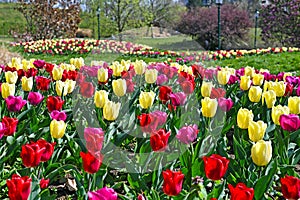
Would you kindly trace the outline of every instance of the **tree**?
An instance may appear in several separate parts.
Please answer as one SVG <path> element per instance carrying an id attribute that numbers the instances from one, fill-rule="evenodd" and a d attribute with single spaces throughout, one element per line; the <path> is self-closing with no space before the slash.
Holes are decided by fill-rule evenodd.
<path id="1" fill-rule="evenodd" d="M 24 16 L 27 22 L 27 30 L 33 39 L 37 40 L 40 39 L 49 39 L 63 37 L 74 37 L 80 21 L 79 15 L 80 9 L 79 4 L 71 0 L 18 0 L 19 3 L 17 8 Z"/>

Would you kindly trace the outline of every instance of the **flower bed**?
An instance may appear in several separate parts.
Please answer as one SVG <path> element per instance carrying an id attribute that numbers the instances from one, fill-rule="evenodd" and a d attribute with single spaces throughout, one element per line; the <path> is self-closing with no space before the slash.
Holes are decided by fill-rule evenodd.
<path id="1" fill-rule="evenodd" d="M 266 70 L 258 70 L 248 67 L 236 70 L 231 68 L 205 68 L 199 65 L 186 66 L 175 63 L 155 63 L 147 64 L 142 61 L 127 61 L 115 62 L 110 65 L 104 62 L 93 62 L 91 66 L 85 66 L 83 59 L 71 59 L 70 63 L 57 65 L 39 60 L 25 60 L 13 59 L 11 63 L 1 66 L 1 92 L 0 155 L 1 180 L 0 187 L 1 198 L 22 199 L 54 199 L 58 197 L 99 199 L 164 199 L 168 196 L 173 199 L 262 199 L 272 198 L 298 199 L 300 188 L 299 172 L 296 168 L 299 162 L 300 142 L 300 78 L 289 73 L 271 74 Z"/>

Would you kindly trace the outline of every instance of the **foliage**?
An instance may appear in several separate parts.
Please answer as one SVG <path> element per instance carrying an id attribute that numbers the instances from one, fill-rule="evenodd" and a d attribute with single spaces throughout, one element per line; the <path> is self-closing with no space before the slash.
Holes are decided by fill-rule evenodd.
<path id="1" fill-rule="evenodd" d="M 270 4 L 262 7 L 260 25 L 262 29 L 262 39 L 268 43 L 273 42 L 279 42 L 281 45 L 286 46 L 284 45 L 300 47 L 300 11 L 299 13 L 300 7 L 300 0 L 273 0 Z"/>
<path id="2" fill-rule="evenodd" d="M 178 30 L 183 33 L 193 36 L 204 48 L 212 50 L 216 49 L 218 41 L 218 26 L 217 7 L 213 6 L 209 8 L 200 7 L 193 9 L 185 13 L 182 17 L 182 21 L 178 25 Z M 239 38 L 243 38 L 249 29 L 253 25 L 246 11 L 241 10 L 235 6 L 230 4 L 222 5 L 221 12 L 221 34 L 222 48 L 225 48 L 231 41 L 237 37 Z"/>

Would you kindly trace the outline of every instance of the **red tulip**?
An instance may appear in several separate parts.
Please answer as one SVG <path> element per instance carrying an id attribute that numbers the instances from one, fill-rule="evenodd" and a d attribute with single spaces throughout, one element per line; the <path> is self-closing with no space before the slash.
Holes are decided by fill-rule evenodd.
<path id="1" fill-rule="evenodd" d="M 51 179 L 45 179 L 43 178 L 41 179 L 39 185 L 40 183 L 40 188 L 43 189 L 47 188 L 49 184 L 50 180 Z"/>
<path id="2" fill-rule="evenodd" d="M 223 112 L 228 112 L 232 107 L 234 103 L 233 102 L 230 98 L 227 99 L 222 97 L 218 99 L 218 104 L 220 108 Z"/>
<path id="3" fill-rule="evenodd" d="M 84 131 L 84 137 L 86 141 L 86 147 L 89 152 L 94 155 L 100 153 L 100 152 L 102 148 L 104 137 L 104 131 L 100 128 L 85 128 Z"/>
<path id="4" fill-rule="evenodd" d="M 293 84 L 289 83 L 287 83 L 286 86 L 286 88 L 284 96 L 291 96 L 293 94 L 293 90 L 294 88 Z"/>
<path id="5" fill-rule="evenodd" d="M 35 77 L 38 72 L 38 70 L 34 68 L 30 68 L 29 70 L 28 68 L 26 72 L 25 70 L 25 75 L 27 78 L 31 77 Z"/>
<path id="6" fill-rule="evenodd" d="M 36 143 L 39 145 L 40 149 L 43 149 L 44 147 L 44 150 L 41 157 L 41 162 L 45 162 L 49 160 L 51 157 L 54 151 L 54 147 L 56 144 L 56 142 L 52 143 L 50 143 L 43 139 L 39 139 Z"/>
<path id="7" fill-rule="evenodd" d="M 150 144 L 153 151 L 164 151 L 168 144 L 168 139 L 170 135 L 170 132 L 166 132 L 164 129 L 160 129 L 157 131 L 153 132 L 151 136 L 150 137 Z"/>
<path id="8" fill-rule="evenodd" d="M 19 175 L 15 174 L 13 174 L 11 180 L 6 180 L 7 185 L 8 189 L 8 195 L 10 199 L 11 200 L 27 200 L 30 194 L 31 190 L 31 178 L 27 177 L 29 176 L 20 177 Z"/>
<path id="9" fill-rule="evenodd" d="M 185 81 L 181 83 L 180 84 L 180 85 L 182 89 L 185 94 L 192 94 L 195 88 L 195 82 L 193 81 Z"/>
<path id="10" fill-rule="evenodd" d="M 254 190 L 253 188 L 249 188 L 243 183 L 238 183 L 235 188 L 230 184 L 229 183 L 229 188 L 231 196 L 230 200 L 252 200 L 254 196 Z"/>
<path id="11" fill-rule="evenodd" d="M 76 78 L 76 82 L 79 84 L 83 83 L 84 81 L 85 83 L 85 78 L 86 78 L 84 74 L 82 73 L 78 73 Z"/>
<path id="12" fill-rule="evenodd" d="M 169 170 L 167 170 L 162 172 L 164 180 L 163 185 L 163 191 L 166 195 L 171 196 L 176 196 L 180 193 L 182 189 L 182 185 L 184 177 L 184 173 L 183 175 L 181 171 L 179 171 L 177 172 Z"/>
<path id="13" fill-rule="evenodd" d="M 30 144 L 26 144 L 22 146 L 21 154 L 20 157 L 22 158 L 23 164 L 26 167 L 34 167 L 38 166 L 41 161 L 42 156 L 45 149 L 45 147 L 41 148 L 40 147 L 37 143 L 32 143 Z"/>
<path id="14" fill-rule="evenodd" d="M 163 102 L 161 103 L 165 103 L 170 99 L 170 95 L 172 92 L 172 88 L 168 86 L 161 86 L 159 89 L 159 99 Z"/>
<path id="15" fill-rule="evenodd" d="M 51 73 L 54 67 L 54 65 L 50 63 L 45 63 L 45 67 L 44 65 L 45 70 L 49 73 Z"/>
<path id="16" fill-rule="evenodd" d="M 80 93 L 83 97 L 88 98 L 92 97 L 94 93 L 95 88 L 91 82 L 82 82 L 80 85 Z"/>
<path id="17" fill-rule="evenodd" d="M 10 118 L 6 116 L 4 116 L 2 120 L 2 123 L 5 125 L 6 129 L 4 132 L 4 135 L 7 136 L 12 136 L 16 131 L 16 130 L 18 123 L 18 119 L 16 118 Z"/>
<path id="18" fill-rule="evenodd" d="M 61 110 L 64 103 L 64 101 L 60 98 L 62 97 L 56 96 L 49 96 L 47 99 L 47 107 L 49 112 L 51 112 L 55 110 L 59 110 L 59 111 Z"/>
<path id="19" fill-rule="evenodd" d="M 216 154 L 214 154 L 209 157 L 204 156 L 203 159 L 204 163 L 205 173 L 207 177 L 208 178 L 212 180 L 220 180 L 225 174 L 227 170 L 229 162 L 230 161 L 226 158 Z"/>
<path id="20" fill-rule="evenodd" d="M 82 157 L 83 164 L 83 168 L 86 172 L 91 174 L 95 173 L 100 169 L 102 162 L 103 156 L 100 154 L 93 156 L 90 152 L 84 153 L 85 152 L 80 152 L 80 156 Z"/>
<path id="21" fill-rule="evenodd" d="M 78 73 L 77 71 L 68 71 L 67 74 L 67 79 L 69 79 L 75 81 L 76 81 Z"/>
<path id="22" fill-rule="evenodd" d="M 135 85 L 133 81 L 131 80 L 126 80 L 126 84 L 127 88 L 126 93 L 130 93 L 134 92 L 134 87 Z"/>
<path id="23" fill-rule="evenodd" d="M 298 115 L 292 114 L 287 115 L 283 114 L 284 115 L 281 115 L 279 119 L 280 125 L 282 128 L 283 129 L 290 132 L 293 132 L 299 129 L 300 127 L 300 120 Z"/>
<path id="24" fill-rule="evenodd" d="M 49 89 L 49 85 L 51 81 L 50 79 L 40 76 L 37 76 L 36 79 L 36 83 L 37 89 L 43 91 L 47 91 Z"/>
<path id="25" fill-rule="evenodd" d="M 216 99 L 223 97 L 225 97 L 226 93 L 226 91 L 224 89 L 220 88 L 212 88 L 212 89 L 210 97 L 212 99 L 218 98 Z"/>
<path id="26" fill-rule="evenodd" d="M 298 200 L 300 197 L 300 179 L 299 179 L 295 177 L 286 175 L 284 178 L 280 178 L 281 186 L 281 190 L 283 195 L 285 199 Z"/>

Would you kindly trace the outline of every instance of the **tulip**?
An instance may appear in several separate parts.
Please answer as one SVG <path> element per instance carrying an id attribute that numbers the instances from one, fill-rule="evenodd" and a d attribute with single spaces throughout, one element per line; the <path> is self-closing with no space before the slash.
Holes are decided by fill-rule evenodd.
<path id="1" fill-rule="evenodd" d="M 180 83 L 180 85 L 182 89 L 185 94 L 192 94 L 195 88 L 195 84 L 194 80 L 186 80 L 188 81 L 184 81 Z"/>
<path id="2" fill-rule="evenodd" d="M 215 116 L 217 110 L 218 102 L 216 99 L 210 99 L 209 97 L 205 97 L 205 98 L 201 100 L 202 108 L 201 108 L 203 116 L 206 117 L 207 117 L 211 118 Z"/>
<path id="3" fill-rule="evenodd" d="M 161 103 L 165 103 L 170 99 L 170 95 L 172 92 L 172 88 L 168 86 L 161 86 L 159 89 L 159 99 L 163 102 Z"/>
<path id="4" fill-rule="evenodd" d="M 5 115 L 2 119 L 2 123 L 5 129 L 3 130 L 3 134 L 6 136 L 12 136 L 16 131 L 16 130 L 18 123 L 18 119 L 16 118 L 10 118 L 6 116 Z"/>
<path id="5" fill-rule="evenodd" d="M 111 101 L 107 101 L 104 106 L 103 109 L 103 115 L 104 119 L 111 121 L 113 121 L 118 117 L 121 104 L 119 103 L 115 103 Z"/>
<path id="6" fill-rule="evenodd" d="M 151 134 L 150 139 L 150 145 L 153 151 L 164 151 L 166 148 L 168 144 L 168 140 L 170 136 L 170 132 L 166 132 L 164 129 L 160 129 L 157 131 L 155 131 Z"/>
<path id="7" fill-rule="evenodd" d="M 290 113 L 295 114 L 300 114 L 300 97 L 296 97 L 297 96 L 293 97 L 289 97 L 288 100 L 288 106 L 290 110 Z"/>
<path id="8" fill-rule="evenodd" d="M 66 89 L 68 94 L 72 93 L 74 90 L 76 85 L 76 81 L 75 81 L 68 79 L 65 81 L 65 89 Z"/>
<path id="9" fill-rule="evenodd" d="M 0 139 L 2 139 L 2 136 L 3 138 L 5 131 L 6 133 L 7 128 L 5 124 L 2 122 L 0 122 Z"/>
<path id="10" fill-rule="evenodd" d="M 248 97 L 249 95 L 249 100 L 252 102 L 258 103 L 260 101 L 262 93 L 262 89 L 258 86 L 251 86 L 249 90 Z"/>
<path id="11" fill-rule="evenodd" d="M 99 90 L 101 91 L 96 91 L 95 93 L 94 100 L 95 106 L 98 108 L 103 108 L 105 104 L 105 103 L 109 101 L 108 96 L 108 92 L 104 90 Z"/>
<path id="12" fill-rule="evenodd" d="M 5 74 L 6 82 L 10 84 L 14 84 L 16 83 L 18 79 L 18 75 L 17 71 L 11 72 L 12 71 L 9 71 L 5 72 Z"/>
<path id="13" fill-rule="evenodd" d="M 21 96 L 16 97 L 14 96 L 9 96 L 9 97 L 5 99 L 5 101 L 7 105 L 7 109 L 11 112 L 19 112 L 27 102 L 26 100 L 23 100 Z"/>
<path id="14" fill-rule="evenodd" d="M 9 96 L 14 96 L 15 92 L 15 84 L 3 83 L 1 85 L 1 93 L 3 98 L 5 99 Z"/>
<path id="15" fill-rule="evenodd" d="M 96 155 L 92 155 L 90 152 L 84 153 L 85 152 L 80 152 L 80 155 L 82 159 L 83 163 L 83 168 L 87 173 L 92 174 L 96 173 L 100 168 L 102 163 L 103 157 L 101 154 Z"/>
<path id="16" fill-rule="evenodd" d="M 249 124 L 248 131 L 249 137 L 251 141 L 256 142 L 263 139 L 267 126 L 267 124 L 262 121 L 256 121 L 258 122 L 250 121 Z"/>
<path id="17" fill-rule="evenodd" d="M 23 76 L 21 80 L 22 82 L 22 88 L 23 90 L 28 92 L 29 91 L 32 89 L 33 85 L 33 77 L 28 78 L 24 76 L 24 78 Z"/>
<path id="18" fill-rule="evenodd" d="M 226 93 L 226 91 L 222 88 L 212 88 L 211 94 L 210 97 L 212 99 L 217 99 L 223 97 L 225 97 Z"/>
<path id="19" fill-rule="evenodd" d="M 188 144 L 192 143 L 197 137 L 198 133 L 199 129 L 198 131 L 198 126 L 196 124 L 189 126 L 185 126 L 180 129 L 177 134 L 176 137 L 179 141 L 183 143 Z"/>
<path id="20" fill-rule="evenodd" d="M 103 187 L 105 188 L 102 188 L 94 192 L 89 191 L 88 194 L 88 200 L 117 200 L 118 198 L 118 196 L 116 192 L 111 188 Z"/>
<path id="21" fill-rule="evenodd" d="M 159 72 L 155 69 L 147 69 L 145 72 L 145 81 L 150 84 L 155 83 L 157 79 L 158 73 Z"/>
<path id="22" fill-rule="evenodd" d="M 175 196 L 179 195 L 182 189 L 182 187 L 184 176 L 181 171 L 177 171 L 165 170 L 167 171 L 163 171 L 162 173 L 164 181 L 163 184 L 163 191 L 166 195 L 171 196 Z"/>
<path id="23" fill-rule="evenodd" d="M 249 188 L 243 183 L 239 183 L 235 186 L 237 187 L 233 187 L 230 183 L 228 186 L 231 196 L 230 200 L 252 200 L 254 197 L 254 190 L 253 188 Z"/>
<path id="24" fill-rule="evenodd" d="M 298 115 L 292 114 L 287 115 L 283 114 L 284 115 L 281 115 L 279 119 L 280 125 L 282 128 L 283 129 L 290 132 L 293 132 L 299 129 L 300 127 L 300 120 Z"/>
<path id="25" fill-rule="evenodd" d="M 28 98 L 27 99 L 29 103 L 35 106 L 37 105 L 42 101 L 43 101 L 44 98 L 43 95 L 38 92 L 29 92 Z"/>
<path id="26" fill-rule="evenodd" d="M 241 77 L 240 85 L 240 88 L 245 91 L 249 89 L 251 85 L 251 81 L 250 76 L 245 76 L 247 75 Z"/>
<path id="27" fill-rule="evenodd" d="M 80 58 L 71 58 L 70 60 L 70 64 L 74 65 L 77 69 L 80 69 L 83 65 L 84 67 L 84 60 L 81 56 Z"/>
<path id="28" fill-rule="evenodd" d="M 49 87 L 51 80 L 47 78 L 39 76 L 37 76 L 36 79 L 36 83 L 37 89 L 42 91 L 46 91 L 50 88 Z"/>
<path id="29" fill-rule="evenodd" d="M 51 179 L 45 179 L 43 178 L 41 179 L 39 184 L 41 189 L 46 189 L 48 187 L 50 180 Z"/>
<path id="30" fill-rule="evenodd" d="M 285 177 L 281 178 L 280 177 L 281 189 L 282 193 L 285 199 L 289 199 L 296 200 L 300 199 L 300 179 L 296 177 L 285 175 Z"/>
<path id="31" fill-rule="evenodd" d="M 288 83 L 286 83 L 286 88 L 284 96 L 291 96 L 292 95 L 294 90 L 294 86 L 292 84 Z"/>
<path id="32" fill-rule="evenodd" d="M 212 89 L 213 86 L 211 82 L 203 82 L 201 88 L 201 93 L 203 97 L 210 97 Z"/>
<path id="33" fill-rule="evenodd" d="M 206 174 L 207 178 L 211 179 L 212 180 L 220 180 L 225 174 L 227 170 L 229 164 L 229 160 L 225 157 L 215 154 L 212 155 L 208 157 L 206 156 L 203 157 L 205 174 Z"/>
<path id="34" fill-rule="evenodd" d="M 260 140 L 252 146 L 251 151 L 251 156 L 254 163 L 258 166 L 266 166 L 270 161 L 272 157 L 272 150 L 271 141 L 266 141 Z"/>
<path id="35" fill-rule="evenodd" d="M 44 149 L 43 154 L 42 152 L 41 160 L 39 161 L 44 162 L 45 162 L 49 160 L 51 158 L 54 151 L 54 148 L 56 144 L 55 142 L 51 143 L 50 143 L 43 139 L 39 139 L 36 143 L 40 148 L 40 149 Z"/>
<path id="36" fill-rule="evenodd" d="M 60 111 L 61 110 L 64 103 L 64 101 L 60 98 L 62 97 L 56 96 L 49 96 L 47 99 L 46 104 L 47 102 L 47 107 L 49 112 L 53 112 L 51 111 L 56 110 Z"/>
<path id="37" fill-rule="evenodd" d="M 135 74 L 141 75 L 145 72 L 147 64 L 142 60 L 137 60 L 137 62 L 136 60 L 134 64 L 133 62 L 135 72 L 137 73 Z"/>
<path id="38" fill-rule="evenodd" d="M 116 80 L 113 80 L 112 82 L 112 86 L 114 94 L 118 96 L 119 97 L 124 96 L 126 93 L 127 88 L 126 81 L 125 79 L 120 79 Z"/>
<path id="39" fill-rule="evenodd" d="M 35 60 L 33 63 L 33 65 L 37 68 L 43 68 L 44 64 L 45 66 L 45 61 L 43 60 Z"/>
<path id="40" fill-rule="evenodd" d="M 222 71 L 223 70 L 219 71 L 218 72 L 217 77 L 218 83 L 222 85 L 226 85 L 227 84 L 229 80 L 231 75 L 229 71 L 224 71 L 226 70 Z"/>
<path id="41" fill-rule="evenodd" d="M 263 91 L 262 98 L 262 103 L 263 105 L 265 101 L 266 102 L 267 108 L 272 108 L 274 105 L 276 101 L 276 93 L 272 90 L 264 92 Z"/>
<path id="42" fill-rule="evenodd" d="M 264 75 L 262 74 L 254 74 L 253 76 L 253 80 L 252 80 L 254 85 L 257 86 L 261 86 L 263 84 L 264 80 Z"/>
<path id="43" fill-rule="evenodd" d="M 223 112 L 228 112 L 232 108 L 234 103 L 233 102 L 230 98 L 227 99 L 222 97 L 220 98 L 218 98 L 218 104 L 220 108 Z"/>
<path id="44" fill-rule="evenodd" d="M 240 108 L 237 115 L 237 124 L 239 128 L 244 129 L 248 129 L 250 121 L 252 121 L 254 116 L 253 115 L 252 110 L 250 111 L 247 109 Z"/>
<path id="45" fill-rule="evenodd" d="M 255 73 L 255 69 L 252 67 L 246 66 L 244 69 L 244 75 L 246 76 L 253 77 L 253 76 Z"/>
<path id="46" fill-rule="evenodd" d="M 52 137 L 58 139 L 63 137 L 65 133 L 66 126 L 67 126 L 64 121 L 60 120 L 61 121 L 58 121 L 54 119 L 54 120 L 51 121 L 50 126 L 50 133 Z"/>
<path id="47" fill-rule="evenodd" d="M 45 149 L 44 146 L 42 149 L 37 143 L 33 143 L 31 144 L 26 144 L 22 146 L 21 154 L 20 157 L 22 158 L 23 164 L 24 166 L 29 168 L 30 167 L 34 167 L 38 166 L 41 161 L 41 158 L 43 153 Z"/>
<path id="48" fill-rule="evenodd" d="M 94 88 L 93 83 L 89 82 L 85 82 L 85 81 L 81 83 L 80 86 L 80 93 L 83 97 L 88 98 L 92 97 L 94 93 L 95 87 Z"/>
<path id="49" fill-rule="evenodd" d="M 104 131 L 100 128 L 89 128 L 89 127 L 84 129 L 84 136 L 86 143 L 86 147 L 88 151 L 94 155 L 100 153 L 100 152 L 102 148 L 104 137 Z"/>
<path id="50" fill-rule="evenodd" d="M 164 74 L 160 74 L 162 75 L 158 75 L 156 83 L 158 85 L 162 85 L 169 80 L 167 76 Z"/>
<path id="51" fill-rule="evenodd" d="M 65 112 L 63 111 L 60 112 L 60 111 L 55 110 L 51 112 L 50 116 L 53 121 L 54 119 L 58 121 L 62 121 L 60 120 L 65 121 L 67 118 L 67 116 Z"/>
<path id="52" fill-rule="evenodd" d="M 284 82 L 282 81 L 278 82 L 274 82 L 276 83 L 271 86 L 273 86 L 272 88 L 275 92 L 277 97 L 281 97 L 284 96 L 286 88 L 286 86 Z"/>
<path id="53" fill-rule="evenodd" d="M 277 125 L 280 125 L 279 119 L 281 115 L 286 114 L 284 115 L 288 115 L 290 113 L 290 109 L 286 106 L 278 105 L 279 106 L 274 106 L 273 105 L 271 114 L 273 122 Z"/>
<path id="54" fill-rule="evenodd" d="M 299 84 L 296 91 L 296 94 L 299 98 L 300 94 L 300 86 Z"/>
<path id="55" fill-rule="evenodd" d="M 59 80 L 60 81 L 56 81 L 56 92 L 58 96 L 66 96 L 68 92 L 68 88 L 66 86 L 65 82 L 63 82 Z"/>
<path id="56" fill-rule="evenodd" d="M 142 109 L 146 109 L 150 108 L 153 104 L 155 97 L 155 93 L 152 91 L 148 92 L 144 92 L 142 91 L 139 97 L 139 103 Z"/>
<path id="57" fill-rule="evenodd" d="M 102 67 L 103 68 L 99 68 L 98 71 L 98 75 L 97 73 L 98 77 L 98 81 L 101 83 L 106 83 L 108 79 L 108 69 L 106 69 Z"/>
<path id="58" fill-rule="evenodd" d="M 60 80 L 62 79 L 63 71 L 64 71 L 63 68 L 55 66 L 52 71 L 52 76 L 55 81 Z"/>
<path id="59" fill-rule="evenodd" d="M 181 106 L 185 104 L 186 100 L 186 94 L 183 92 L 180 92 L 176 93 L 171 93 L 170 96 L 171 102 L 173 106 Z"/>
<path id="60" fill-rule="evenodd" d="M 29 197 L 31 190 L 31 178 L 30 178 L 27 176 L 22 177 L 16 174 L 13 174 L 11 179 L 6 180 L 7 188 L 8 186 L 8 195 L 11 200 L 27 200 Z"/>

